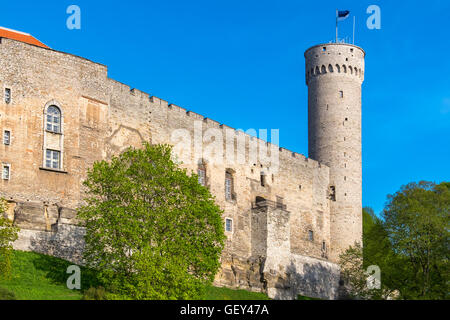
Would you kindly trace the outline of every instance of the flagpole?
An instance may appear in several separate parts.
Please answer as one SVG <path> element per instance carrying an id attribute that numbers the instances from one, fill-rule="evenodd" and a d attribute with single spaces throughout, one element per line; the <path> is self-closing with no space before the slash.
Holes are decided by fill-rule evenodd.
<path id="1" fill-rule="evenodd" d="M 356 17 L 354 15 L 353 28 L 353 46 L 355 42 L 355 21 Z"/>
<path id="2" fill-rule="evenodd" d="M 338 43 L 338 11 L 336 8 L 336 43 Z"/>

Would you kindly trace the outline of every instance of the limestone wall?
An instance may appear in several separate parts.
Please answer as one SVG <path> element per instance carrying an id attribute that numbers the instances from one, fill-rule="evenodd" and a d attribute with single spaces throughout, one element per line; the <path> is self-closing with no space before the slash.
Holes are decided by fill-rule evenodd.
<path id="1" fill-rule="evenodd" d="M 235 130 L 220 123 L 108 78 L 106 66 L 76 56 L 7 39 L 0 39 L 0 89 L 11 88 L 12 100 L 9 104 L 0 99 L 0 121 L 2 128 L 11 129 L 13 139 L 10 145 L 0 145 L 0 160 L 11 165 L 11 178 L 0 182 L 0 194 L 10 202 L 9 214 L 23 230 L 15 248 L 39 251 L 77 260 L 80 254 L 82 229 L 76 228 L 75 209 L 82 203 L 83 195 L 82 183 L 87 171 L 95 161 L 109 158 L 130 146 L 139 147 L 143 141 L 174 144 L 173 133 L 183 128 L 193 138 L 188 149 L 195 150 L 195 130 L 205 137 L 212 131 L 226 137 L 229 133 L 237 134 Z M 245 147 L 234 153 L 245 158 L 244 163 L 216 160 L 191 152 L 191 157 L 181 165 L 195 172 L 201 159 L 205 162 L 208 187 L 224 211 L 223 217 L 233 219 L 233 230 L 227 233 L 227 241 L 222 260 L 222 270 L 215 280 L 218 284 L 255 290 L 268 290 L 261 276 L 266 258 L 275 267 L 287 268 L 288 260 L 296 265 L 296 257 L 310 257 L 319 264 L 323 262 L 327 265 L 331 234 L 329 190 L 330 168 L 316 161 L 245 134 Z M 63 112 L 63 131 L 57 138 L 63 142 L 61 170 L 44 169 L 43 159 L 47 136 L 55 137 L 44 130 L 44 111 L 49 102 L 57 104 Z M 279 218 L 282 223 L 272 224 L 277 218 L 269 215 L 265 218 L 268 238 L 255 236 L 255 230 L 264 227 L 256 222 L 252 205 L 258 197 L 273 201 L 280 197 L 290 218 Z M 248 155 L 254 144 L 264 146 L 279 154 L 279 166 L 275 167 L 257 159 L 253 162 Z M 268 239 L 279 232 L 286 257 L 278 261 L 275 255 L 281 247 L 275 245 L 267 246 Z M 225 171 L 233 174 L 233 198 L 225 199 Z M 262 171 L 265 176 L 264 186 L 260 180 Z M 309 239 L 309 230 L 314 233 L 313 239 Z M 43 245 L 37 248 L 38 240 L 42 240 Z M 238 142 L 233 138 L 232 143 L 237 148 Z M 281 136 L 295 133 L 282 132 Z M 77 249 L 70 249 L 73 244 Z"/>

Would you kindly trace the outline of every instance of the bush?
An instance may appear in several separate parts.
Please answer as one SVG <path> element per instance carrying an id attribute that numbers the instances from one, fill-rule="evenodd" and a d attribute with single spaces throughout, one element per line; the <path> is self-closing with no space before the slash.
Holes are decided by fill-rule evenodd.
<path id="1" fill-rule="evenodd" d="M 0 300 L 16 300 L 16 296 L 15 296 L 14 292 L 13 292 L 9 290 L 4 288 L 0 288 Z"/>
<path id="2" fill-rule="evenodd" d="M 87 290 L 83 295 L 83 300 L 107 300 L 107 294 L 105 288 L 104 289 L 101 285 L 100 287 L 92 287 Z"/>

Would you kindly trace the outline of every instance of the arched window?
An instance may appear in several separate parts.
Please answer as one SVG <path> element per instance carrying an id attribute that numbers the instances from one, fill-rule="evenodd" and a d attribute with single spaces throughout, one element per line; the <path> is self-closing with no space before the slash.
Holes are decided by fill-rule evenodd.
<path id="1" fill-rule="evenodd" d="M 315 71 L 316 76 L 317 75 L 320 74 L 320 70 L 318 66 L 316 66 Z"/>
<path id="2" fill-rule="evenodd" d="M 342 68 L 343 69 L 343 73 L 347 73 L 347 70 L 346 65 L 343 65 Z"/>
<path id="3" fill-rule="evenodd" d="M 327 71 L 326 72 L 326 68 L 323 64 L 321 68 L 321 73 L 326 73 Z"/>
<path id="4" fill-rule="evenodd" d="M 339 74 L 340 72 L 340 67 L 337 63 L 336 65 L 336 69 Z"/>
<path id="5" fill-rule="evenodd" d="M 47 108 L 46 117 L 46 130 L 52 132 L 57 133 L 61 133 L 61 112 L 59 108 L 53 105 Z"/>
<path id="6" fill-rule="evenodd" d="M 351 66 L 349 66 L 349 73 L 352 74 L 353 74 L 353 70 Z"/>
<path id="7" fill-rule="evenodd" d="M 331 74 L 333 72 L 333 68 L 331 64 L 329 64 L 328 69 Z"/>

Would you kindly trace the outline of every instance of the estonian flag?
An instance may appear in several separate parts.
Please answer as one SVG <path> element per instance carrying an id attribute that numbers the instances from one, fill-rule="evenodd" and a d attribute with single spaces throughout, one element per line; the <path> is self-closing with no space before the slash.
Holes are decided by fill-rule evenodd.
<path id="1" fill-rule="evenodd" d="M 341 21 L 346 19 L 349 15 L 350 11 L 346 10 L 344 11 L 338 11 L 337 16 L 337 21 Z"/>

